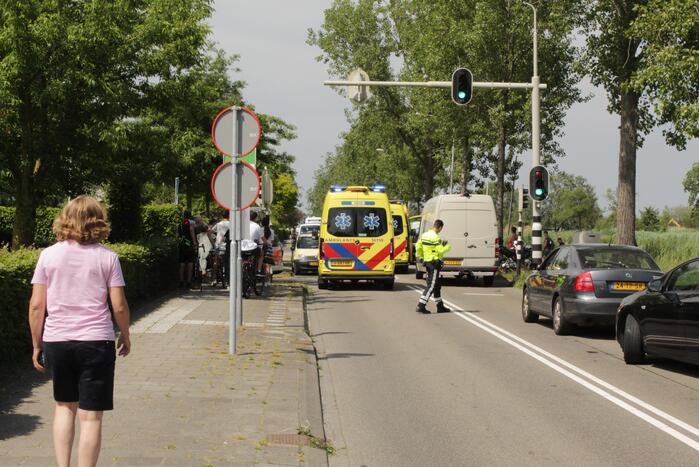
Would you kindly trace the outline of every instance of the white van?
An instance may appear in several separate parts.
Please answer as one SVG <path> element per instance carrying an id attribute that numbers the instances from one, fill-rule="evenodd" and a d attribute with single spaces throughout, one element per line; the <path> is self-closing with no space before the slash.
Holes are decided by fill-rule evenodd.
<path id="1" fill-rule="evenodd" d="M 440 195 L 432 198 L 425 203 L 421 216 L 420 234 L 431 229 L 435 219 L 441 219 L 445 225 L 440 235 L 442 240 L 446 240 L 453 246 L 444 258 L 443 273 L 455 273 L 456 277 L 471 276 L 483 277 L 485 286 L 492 286 L 497 269 L 495 248 L 497 233 L 497 223 L 493 199 L 488 195 L 473 194 L 469 196 L 455 195 Z M 416 278 L 422 279 L 426 271 L 424 266 L 418 262 L 416 266 Z"/>

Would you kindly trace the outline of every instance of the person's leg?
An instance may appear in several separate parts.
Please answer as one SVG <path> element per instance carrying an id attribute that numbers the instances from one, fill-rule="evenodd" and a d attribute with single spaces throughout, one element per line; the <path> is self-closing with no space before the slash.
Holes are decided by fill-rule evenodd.
<path id="1" fill-rule="evenodd" d="M 186 262 L 186 283 L 191 286 L 192 285 L 193 275 L 193 264 L 192 262 L 188 262 L 187 264 Z"/>
<path id="2" fill-rule="evenodd" d="M 80 421 L 80 434 L 78 456 L 78 467 L 96 467 L 101 447 L 102 425 L 103 411 L 92 411 L 79 409 L 78 413 Z"/>
<path id="3" fill-rule="evenodd" d="M 420 297 L 418 305 L 417 310 L 424 313 L 429 313 L 426 307 L 430 297 L 434 291 L 435 283 L 437 276 L 436 270 L 432 263 L 426 263 L 427 275 L 427 279 L 425 287 Z"/>
<path id="4" fill-rule="evenodd" d="M 55 412 L 53 426 L 53 434 L 54 446 L 58 467 L 70 467 L 71 453 L 75 431 L 75 418 L 78 407 L 78 402 L 56 402 Z"/>
<path id="5" fill-rule="evenodd" d="M 184 286 L 185 282 L 185 275 L 186 265 L 184 262 L 180 262 L 182 263 L 179 263 L 179 282 L 180 286 Z"/>
<path id="6" fill-rule="evenodd" d="M 437 307 L 438 313 L 444 313 L 452 311 L 445 306 L 441 297 L 441 281 L 440 270 L 436 268 L 435 273 L 436 279 L 433 294 Z"/>

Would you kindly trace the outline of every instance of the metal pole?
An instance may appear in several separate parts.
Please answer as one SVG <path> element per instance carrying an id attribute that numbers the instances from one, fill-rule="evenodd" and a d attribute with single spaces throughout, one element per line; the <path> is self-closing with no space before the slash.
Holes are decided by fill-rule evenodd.
<path id="1" fill-rule="evenodd" d="M 180 181 L 179 177 L 176 177 L 175 180 L 175 205 L 179 205 L 179 181 Z"/>
<path id="2" fill-rule="evenodd" d="M 516 251 L 517 265 L 517 275 L 518 277 L 521 271 L 522 256 L 523 236 L 523 232 L 522 211 L 519 209 L 518 214 L 517 239 L 515 247 Z"/>
<path id="3" fill-rule="evenodd" d="M 538 68 L 537 10 L 531 3 L 523 2 L 533 9 L 533 74 L 531 83 L 532 97 L 532 167 L 540 165 L 541 161 L 540 154 L 540 93 Z M 532 201 L 532 264 L 540 264 L 542 257 L 542 228 L 540 209 L 540 202 Z"/>
<path id="4" fill-rule="evenodd" d="M 454 160 L 455 144 L 454 139 L 453 137 L 452 142 L 451 160 L 450 179 L 450 184 L 449 193 L 452 194 L 453 192 L 453 184 L 454 164 Z"/>
<path id="5" fill-rule="evenodd" d="M 449 81 L 435 81 L 417 82 L 395 81 L 360 81 L 338 80 L 327 80 L 322 83 L 327 86 L 367 86 L 390 87 L 416 87 L 439 88 L 451 88 L 453 82 Z M 475 82 L 471 83 L 473 88 L 497 89 L 528 89 L 532 87 L 531 83 L 488 82 Z M 546 83 L 537 85 L 542 89 L 546 89 Z"/>
<path id="6" fill-rule="evenodd" d="M 243 305 L 242 298 L 242 249 L 241 240 L 244 238 L 242 230 L 243 225 L 241 205 L 242 197 L 242 164 L 239 163 L 239 158 L 242 154 L 243 138 L 243 122 L 242 109 L 238 108 L 236 111 L 236 123 L 237 127 L 236 131 L 235 160 L 235 172 L 237 181 L 235 193 L 236 199 L 236 207 L 237 225 L 236 240 L 238 244 L 237 253 L 237 273 L 236 298 L 237 318 L 236 322 L 238 326 L 242 326 Z"/>
<path id="7" fill-rule="evenodd" d="M 235 151 L 231 158 L 232 188 L 231 210 L 229 212 L 229 231 L 230 247 L 229 270 L 229 354 L 236 354 L 237 320 L 236 300 L 238 293 L 238 283 L 237 279 L 239 275 L 238 264 L 238 247 L 237 234 L 238 230 L 237 195 L 237 186 L 238 182 L 237 171 L 237 159 Z M 233 142 L 237 143 L 237 131 L 238 129 L 236 117 L 233 124 Z M 237 116 L 237 108 L 233 108 L 233 109 Z"/>

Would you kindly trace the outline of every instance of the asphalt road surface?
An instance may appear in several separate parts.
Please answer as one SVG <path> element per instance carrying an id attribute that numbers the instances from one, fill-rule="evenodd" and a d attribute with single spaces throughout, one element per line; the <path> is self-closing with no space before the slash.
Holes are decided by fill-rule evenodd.
<path id="1" fill-rule="evenodd" d="M 309 303 L 310 329 L 318 350 L 326 433 L 337 449 L 330 465 L 349 466 L 570 465 L 699 466 L 699 368 L 665 361 L 636 366 L 626 366 L 612 331 L 596 328 L 580 329 L 576 336 L 554 336 L 549 319 L 536 324 L 523 323 L 520 313 L 521 291 L 503 287 L 482 288 L 477 284 L 447 279 L 443 294 L 455 313 L 423 315 L 414 311 L 422 284 L 411 275 L 400 275 L 393 292 L 362 283 L 321 291 L 314 287 Z"/>

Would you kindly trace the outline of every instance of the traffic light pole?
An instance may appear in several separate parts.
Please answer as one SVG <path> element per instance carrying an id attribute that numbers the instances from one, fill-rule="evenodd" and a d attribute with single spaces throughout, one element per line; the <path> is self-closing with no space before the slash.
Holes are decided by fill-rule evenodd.
<path id="1" fill-rule="evenodd" d="M 428 81 L 420 82 L 398 81 L 361 81 L 339 80 L 327 80 L 322 83 L 326 86 L 365 86 L 388 87 L 410 87 L 443 88 L 451 88 L 453 82 L 449 81 Z M 472 88 L 497 89 L 530 89 L 534 86 L 533 79 L 531 83 L 518 83 L 496 82 L 479 82 L 473 81 Z M 537 79 L 537 84 L 539 89 L 546 89 L 548 85 L 538 83 Z"/>
<path id="2" fill-rule="evenodd" d="M 538 45 L 537 22 L 537 12 L 536 8 L 533 4 L 523 1 L 527 5 L 533 10 L 533 74 L 531 83 L 532 95 L 532 168 L 541 164 L 540 151 L 540 79 L 538 75 Z M 540 208 L 540 202 L 533 200 L 532 205 L 532 265 L 538 265 L 542 259 L 542 228 Z"/>

